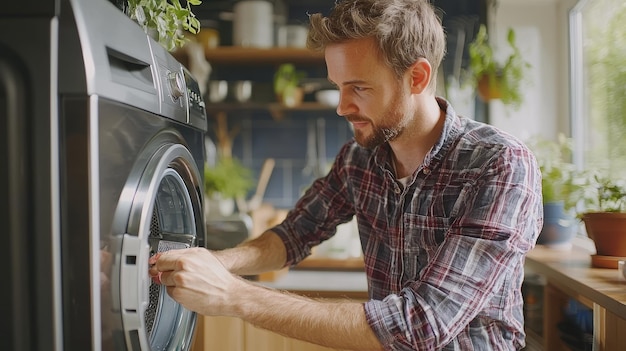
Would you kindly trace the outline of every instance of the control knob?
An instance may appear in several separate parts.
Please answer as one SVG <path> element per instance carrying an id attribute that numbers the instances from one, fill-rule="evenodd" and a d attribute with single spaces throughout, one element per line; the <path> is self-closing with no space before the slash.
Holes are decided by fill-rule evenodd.
<path id="1" fill-rule="evenodd" d="M 183 95 L 186 88 L 186 84 L 182 72 L 170 72 L 167 77 L 168 79 L 170 90 L 171 95 L 174 101 L 178 100 Z"/>

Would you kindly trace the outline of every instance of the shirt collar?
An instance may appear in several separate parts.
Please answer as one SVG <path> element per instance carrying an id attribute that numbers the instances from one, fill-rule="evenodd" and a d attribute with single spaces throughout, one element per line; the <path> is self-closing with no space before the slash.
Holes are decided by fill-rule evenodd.
<path id="1" fill-rule="evenodd" d="M 445 120 L 443 129 L 440 138 L 433 146 L 430 151 L 426 156 L 424 162 L 425 166 L 430 165 L 434 162 L 442 159 L 445 155 L 451 144 L 456 140 L 462 129 L 462 122 L 449 102 L 443 98 L 437 97 L 437 101 L 441 109 L 445 111 Z"/>
<path id="2" fill-rule="evenodd" d="M 441 136 L 428 153 L 425 158 L 422 167 L 427 167 L 431 168 L 444 157 L 451 144 L 461 132 L 462 124 L 460 119 L 451 105 L 448 101 L 441 97 L 436 97 L 437 102 L 441 110 L 445 111 L 445 121 Z M 373 149 L 374 161 L 382 170 L 392 171 L 391 156 L 391 148 L 388 141 Z"/>

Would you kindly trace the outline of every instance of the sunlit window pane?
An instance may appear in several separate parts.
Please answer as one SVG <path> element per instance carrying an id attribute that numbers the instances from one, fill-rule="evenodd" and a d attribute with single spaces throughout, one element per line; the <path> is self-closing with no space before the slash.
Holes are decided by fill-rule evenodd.
<path id="1" fill-rule="evenodd" d="M 575 121 L 580 128 L 576 134 L 579 156 L 585 167 L 597 167 L 608 168 L 614 177 L 626 178 L 626 0 L 583 0 L 572 12 L 573 54 L 581 57 L 574 57 L 572 74 L 582 74 L 582 79 L 574 79 L 573 109 Z"/>

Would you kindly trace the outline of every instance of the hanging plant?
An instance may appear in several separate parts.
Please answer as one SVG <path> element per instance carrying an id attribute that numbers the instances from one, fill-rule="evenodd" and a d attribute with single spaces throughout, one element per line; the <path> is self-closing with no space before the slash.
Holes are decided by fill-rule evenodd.
<path id="1" fill-rule="evenodd" d="M 521 84 L 530 65 L 524 60 L 521 52 L 516 44 L 515 33 L 512 28 L 507 31 L 507 42 L 512 51 L 505 61 L 500 62 L 495 59 L 494 48 L 489 44 L 486 26 L 482 24 L 474 41 L 469 45 L 470 67 L 470 80 L 483 101 L 488 101 L 491 99 L 500 99 L 504 104 L 511 105 L 515 108 L 519 108 L 523 100 L 521 90 Z"/>
<path id="2" fill-rule="evenodd" d="M 182 47 L 186 40 L 183 31 L 187 31 L 193 34 L 197 34 L 200 29 L 200 22 L 195 16 L 192 11 L 192 6 L 197 6 L 201 4 L 201 0 L 190 0 L 184 1 L 185 6 L 182 6 L 180 0 L 128 0 L 127 14 L 141 26 L 146 32 L 150 34 L 162 45 L 168 50 L 171 51 L 178 47 Z"/>

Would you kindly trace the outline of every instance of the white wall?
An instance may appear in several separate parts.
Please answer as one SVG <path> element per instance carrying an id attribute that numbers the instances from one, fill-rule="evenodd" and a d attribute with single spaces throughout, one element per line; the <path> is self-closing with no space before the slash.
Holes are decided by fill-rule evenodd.
<path id="1" fill-rule="evenodd" d="M 547 138 L 553 138 L 560 132 L 570 135 L 569 116 L 569 103 L 568 12 L 577 0 L 500 0 L 499 5 L 491 14 L 489 25 L 494 29 L 490 33 L 490 40 L 495 41 L 495 45 L 505 56 L 507 47 L 506 34 L 509 26 L 516 31 L 516 41 L 522 52 L 526 54 L 526 59 L 532 66 L 530 70 L 530 80 L 525 85 L 524 103 L 517 111 L 499 101 L 490 102 L 490 123 L 495 125 L 525 140 L 537 134 Z"/>

